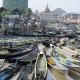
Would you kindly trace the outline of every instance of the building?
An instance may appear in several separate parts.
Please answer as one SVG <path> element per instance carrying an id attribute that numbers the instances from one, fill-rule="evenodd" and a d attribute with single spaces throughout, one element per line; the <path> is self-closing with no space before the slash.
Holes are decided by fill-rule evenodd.
<path id="1" fill-rule="evenodd" d="M 80 14 L 76 13 L 69 13 L 63 16 L 65 22 L 71 23 L 80 24 Z"/>
<path id="2" fill-rule="evenodd" d="M 58 8 L 52 11 L 49 9 L 48 4 L 45 10 L 46 11 L 41 12 L 40 15 L 40 19 L 45 22 L 49 22 L 52 23 L 58 20 L 61 21 L 61 20 L 63 16 L 66 12 L 60 8 Z"/>
<path id="3" fill-rule="evenodd" d="M 28 0 L 3 0 L 3 7 L 7 9 L 8 10 L 20 9 L 25 10 L 28 8 Z"/>

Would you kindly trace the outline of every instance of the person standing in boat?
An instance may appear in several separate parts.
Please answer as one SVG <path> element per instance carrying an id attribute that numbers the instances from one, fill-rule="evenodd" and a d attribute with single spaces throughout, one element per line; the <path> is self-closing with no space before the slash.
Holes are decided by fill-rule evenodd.
<path id="1" fill-rule="evenodd" d="M 47 41 L 43 41 L 42 44 L 44 47 L 43 48 L 43 52 L 46 56 L 46 58 L 52 57 L 50 56 L 52 55 L 53 57 L 53 49 L 51 43 L 50 45 L 50 41 L 46 40 Z"/>

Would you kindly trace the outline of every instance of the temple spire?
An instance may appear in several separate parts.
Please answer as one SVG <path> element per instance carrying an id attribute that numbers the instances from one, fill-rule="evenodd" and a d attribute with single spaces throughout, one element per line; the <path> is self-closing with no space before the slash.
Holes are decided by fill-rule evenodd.
<path id="1" fill-rule="evenodd" d="M 51 12 L 49 7 L 47 3 L 47 6 L 45 10 L 46 13 L 50 13 Z"/>

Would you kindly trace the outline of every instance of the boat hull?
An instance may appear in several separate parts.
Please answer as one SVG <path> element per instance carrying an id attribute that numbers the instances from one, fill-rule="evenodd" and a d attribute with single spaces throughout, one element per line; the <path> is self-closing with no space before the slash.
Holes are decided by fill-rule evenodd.
<path id="1" fill-rule="evenodd" d="M 49 67 L 52 73 L 56 79 L 56 80 L 67 80 L 68 71 L 65 71 L 65 69 L 62 69 L 60 65 L 60 68 L 59 65 L 55 63 L 56 64 L 51 64 L 48 62 Z M 54 61 L 53 60 L 53 62 L 54 62 Z M 60 79 L 60 78 L 61 78 L 62 79 Z"/>
<path id="2" fill-rule="evenodd" d="M 35 71 L 34 75 L 35 73 L 35 80 L 39 80 L 39 78 L 42 80 L 44 80 L 46 78 L 47 72 L 47 61 L 45 56 L 43 52 L 40 52 L 37 57 L 36 63 L 35 64 L 35 68 L 34 73 Z"/>
<path id="3" fill-rule="evenodd" d="M 69 74 L 72 78 L 76 80 L 80 80 L 80 73 L 73 70 L 69 70 Z"/>

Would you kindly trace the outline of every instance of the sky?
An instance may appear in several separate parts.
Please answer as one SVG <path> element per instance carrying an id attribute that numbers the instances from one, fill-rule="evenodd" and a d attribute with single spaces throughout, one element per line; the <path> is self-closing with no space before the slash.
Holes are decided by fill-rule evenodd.
<path id="1" fill-rule="evenodd" d="M 48 5 L 52 11 L 53 10 L 56 8 L 61 8 L 66 11 L 69 12 L 75 12 L 80 13 L 80 5 L 79 7 L 80 3 L 80 0 L 29 0 L 29 6 L 28 4 L 29 8 L 30 8 L 34 11 L 37 10 L 41 11 L 40 12 L 45 10 L 45 9 L 48 3 Z M 2 6 L 2 0 L 0 0 L 0 6 Z"/>

